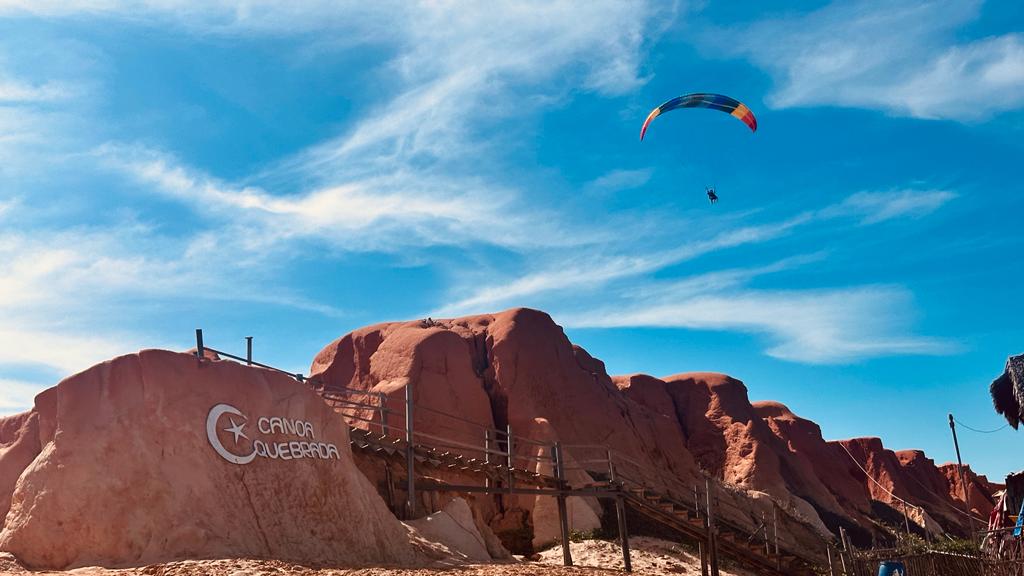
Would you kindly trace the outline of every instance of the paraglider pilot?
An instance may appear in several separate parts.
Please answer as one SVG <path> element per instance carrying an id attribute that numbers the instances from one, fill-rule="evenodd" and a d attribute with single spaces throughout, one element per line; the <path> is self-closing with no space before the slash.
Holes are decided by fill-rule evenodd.
<path id="1" fill-rule="evenodd" d="M 708 187 L 706 190 L 707 195 L 711 204 L 716 204 L 718 197 L 715 192 L 714 188 Z"/>

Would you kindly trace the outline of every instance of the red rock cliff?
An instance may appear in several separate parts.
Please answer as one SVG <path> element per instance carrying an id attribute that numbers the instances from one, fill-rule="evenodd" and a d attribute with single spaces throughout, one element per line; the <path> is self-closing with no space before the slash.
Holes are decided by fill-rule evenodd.
<path id="1" fill-rule="evenodd" d="M 142 565 L 188 558 L 256 557 L 281 559 L 313 564 L 351 565 L 427 563 L 410 541 L 406 529 L 395 519 L 352 461 L 347 426 L 307 387 L 283 375 L 230 362 L 202 360 L 188 354 L 149 350 L 116 358 L 68 378 L 37 396 L 32 412 L 0 421 L 0 508 L 7 513 L 0 537 L 0 550 L 11 552 L 31 568 L 58 569 L 97 565 L 112 567 Z"/>
<path id="2" fill-rule="evenodd" d="M 750 403 L 744 383 L 723 374 L 685 373 L 662 379 L 640 374 L 612 378 L 606 373 L 603 363 L 569 341 L 560 327 L 545 313 L 527 309 L 513 309 L 501 313 L 440 320 L 389 323 L 360 329 L 328 345 L 315 359 L 311 370 L 327 389 L 353 388 L 389 393 L 393 402 L 400 402 L 405 384 L 413 383 L 417 401 L 499 428 L 509 425 L 519 434 L 536 435 L 536 421 L 547 422 L 545 434 L 567 444 L 604 444 L 637 460 L 639 468 L 631 471 L 656 486 L 690 486 L 701 481 L 701 470 L 754 493 L 767 493 L 786 508 L 822 530 L 859 527 L 862 541 L 885 533 L 879 522 L 893 523 L 900 518 L 879 518 L 877 501 L 889 502 L 892 498 L 866 479 L 839 444 L 824 441 L 817 425 L 792 413 L 784 405 L 772 402 Z M 909 496 L 912 483 L 936 481 L 934 464 L 930 468 L 915 458 L 902 459 L 875 440 L 845 441 L 882 485 Z M 933 486 L 946 500 L 918 496 L 922 506 L 949 530 L 962 530 L 962 518 L 948 511 L 948 487 Z M 416 415 L 417 430 L 441 429 L 442 424 L 429 415 Z M 467 427 L 463 439 L 480 442 Z M 531 504 L 518 503 L 529 512 Z"/>

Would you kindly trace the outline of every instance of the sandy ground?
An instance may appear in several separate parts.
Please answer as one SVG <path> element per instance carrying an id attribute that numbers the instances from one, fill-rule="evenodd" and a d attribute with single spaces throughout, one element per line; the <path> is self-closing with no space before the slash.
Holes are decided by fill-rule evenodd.
<path id="1" fill-rule="evenodd" d="M 192 560 L 124 569 L 84 568 L 55 572 L 34 572 L 23 569 L 10 554 L 0 553 L 0 574 L 20 574 L 26 576 L 240 576 L 248 575 L 286 576 L 526 576 L 539 575 L 562 576 L 622 576 L 622 558 L 619 546 L 611 542 L 590 540 L 571 544 L 575 567 L 562 567 L 562 549 L 558 547 L 543 552 L 536 562 L 520 560 L 515 562 L 418 569 L 391 568 L 339 569 L 315 568 L 271 560 L 233 559 L 196 561 Z M 634 573 L 643 576 L 700 575 L 700 560 L 692 553 L 674 543 L 647 537 L 631 538 L 631 557 Z M 755 576 L 752 572 L 722 569 L 722 576 Z"/>
<path id="2" fill-rule="evenodd" d="M 699 557 L 692 551 L 686 549 L 676 543 L 649 537 L 634 537 L 630 539 L 631 561 L 634 574 L 650 576 L 678 575 L 689 576 L 701 574 Z M 617 543 L 599 540 L 588 540 L 570 544 L 574 565 L 581 568 L 581 574 L 606 574 L 623 571 L 623 560 L 620 546 Z M 551 566 L 562 566 L 562 548 L 559 546 L 542 552 L 539 563 Z M 724 576 L 754 576 L 754 573 L 742 570 L 721 568 L 720 574 Z"/>

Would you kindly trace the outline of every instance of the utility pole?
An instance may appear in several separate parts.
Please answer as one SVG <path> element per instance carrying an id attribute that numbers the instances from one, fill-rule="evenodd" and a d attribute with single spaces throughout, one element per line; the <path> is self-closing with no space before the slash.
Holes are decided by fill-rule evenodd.
<path id="1" fill-rule="evenodd" d="M 974 528 L 974 520 L 970 510 L 969 499 L 969 492 L 965 474 L 964 473 L 954 420 L 953 414 L 949 412 L 948 416 L 950 429 L 951 429 L 957 460 L 959 474 L 963 488 L 964 498 L 964 505 L 965 511 L 968 517 L 969 528 L 971 533 L 971 540 L 976 543 L 976 536 Z"/>

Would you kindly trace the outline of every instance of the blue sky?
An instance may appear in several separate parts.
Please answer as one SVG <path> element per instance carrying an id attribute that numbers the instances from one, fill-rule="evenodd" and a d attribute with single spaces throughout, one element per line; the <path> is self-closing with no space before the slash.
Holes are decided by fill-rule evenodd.
<path id="1" fill-rule="evenodd" d="M 244 336 L 253 335 L 258 358 L 300 372 L 325 343 L 354 328 L 381 321 L 492 312 L 518 305 L 545 309 L 613 373 L 721 370 L 746 381 L 752 399 L 776 399 L 821 424 L 827 438 L 878 435 L 892 448 L 923 448 L 940 463 L 953 458 L 946 412 L 977 428 L 999 427 L 986 390 L 1007 356 L 1024 348 L 1020 221 L 1024 200 L 1018 175 L 1024 153 L 1024 6 L 1017 2 L 861 2 L 693 3 L 308 3 L 75 0 L 0 1 L 0 414 L 27 409 L 35 392 L 102 359 L 148 347 L 188 348 L 199 326 L 212 346 L 242 351 Z M 756 135 L 728 115 L 702 110 L 678 111 L 656 119 L 642 144 L 638 130 L 649 109 L 671 97 L 694 91 L 725 92 L 749 104 L 760 121 Z M 1024 467 L 1015 431 L 961 435 L 966 460 L 995 478 Z M 704 185 L 716 185 L 722 201 L 712 208 L 703 195 Z"/>

